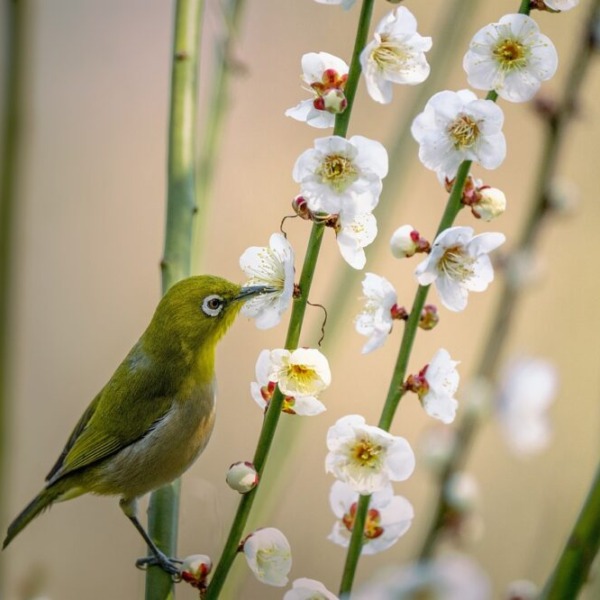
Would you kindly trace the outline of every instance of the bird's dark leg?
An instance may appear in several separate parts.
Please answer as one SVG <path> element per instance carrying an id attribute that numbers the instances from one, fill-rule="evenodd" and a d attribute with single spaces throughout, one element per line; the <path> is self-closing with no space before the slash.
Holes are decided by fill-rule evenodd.
<path id="1" fill-rule="evenodd" d="M 132 523 L 143 538 L 154 555 L 142 558 L 136 559 L 136 566 L 143 569 L 149 566 L 158 566 L 172 576 L 179 577 L 181 573 L 180 568 L 174 563 L 181 563 L 182 561 L 172 558 L 167 557 L 155 544 L 137 518 L 137 502 L 135 499 L 131 500 L 123 498 L 120 501 L 120 507 Z"/>

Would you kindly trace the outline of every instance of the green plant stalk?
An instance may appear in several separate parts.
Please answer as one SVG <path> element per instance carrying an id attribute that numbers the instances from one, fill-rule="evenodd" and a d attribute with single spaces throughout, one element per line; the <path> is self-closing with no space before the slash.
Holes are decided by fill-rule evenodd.
<path id="1" fill-rule="evenodd" d="M 592 563 L 598 552 L 600 545 L 600 465 L 599 465 L 585 502 L 564 548 L 553 571 L 539 596 L 539 600 L 562 600 L 566 598 L 577 598 L 580 590 L 586 582 Z"/>
<path id="2" fill-rule="evenodd" d="M 221 38 L 217 41 L 216 48 L 215 72 L 210 87 L 211 93 L 207 115 L 205 122 L 199 154 L 197 177 L 197 205 L 198 209 L 194 234 L 194 253 L 192 259 L 193 272 L 197 272 L 195 266 L 200 264 L 204 253 L 204 241 L 208 208 L 210 203 L 222 135 L 224 120 L 229 108 L 229 86 L 232 74 L 235 74 L 236 69 L 232 56 L 232 48 L 237 39 L 240 23 L 245 5 L 245 0 L 230 0 L 223 5 L 224 20 L 226 29 Z"/>
<path id="3" fill-rule="evenodd" d="M 306 307 L 324 233 L 325 226 L 321 223 L 313 223 L 299 282 L 300 293 L 294 300 L 293 307 L 285 343 L 286 349 L 294 349 L 298 347 Z M 205 594 L 205 600 L 209 600 L 218 598 L 240 547 L 244 531 L 259 486 L 243 496 L 240 502 L 221 556 Z M 374 4 L 374 0 L 364 0 L 360 15 L 350 69 L 345 91 L 347 107 L 344 113 L 336 116 L 334 135 L 346 136 L 356 91 L 361 72 L 359 58 L 361 50 L 365 46 Z M 279 420 L 283 403 L 283 397 L 278 387 L 269 404 L 260 434 L 254 458 L 254 465 L 260 477 L 263 473 Z"/>
<path id="4" fill-rule="evenodd" d="M 386 399 L 378 425 L 382 429 L 389 431 L 396 410 L 404 391 L 403 387 L 412 348 L 416 335 L 422 309 L 423 309 L 430 286 L 419 286 L 416 292 L 409 317 L 406 323 L 397 359 L 390 383 Z M 356 512 L 341 582 L 339 595 L 350 594 L 362 548 L 364 527 L 369 504 L 370 496 L 361 496 Z M 437 230 L 436 236 L 452 225 L 458 213 L 462 209 L 461 200 L 464 187 L 471 165 L 471 161 L 464 161 L 459 168 L 444 212 Z"/>
<path id="5" fill-rule="evenodd" d="M 4 35 L 6 54 L 4 113 L 2 117 L 2 162 L 0 166 L 0 491 L 0 522 L 4 523 L 6 491 L 9 487 L 7 480 L 7 453 L 9 408 L 8 401 L 12 369 L 12 358 L 8 348 L 11 330 L 12 297 L 14 278 L 13 268 L 15 231 L 17 217 L 18 181 L 21 170 L 22 115 L 24 106 L 25 89 L 28 12 L 26 4 L 20 0 L 6 3 L 5 14 Z M 4 561 L 0 561 L 0 597 L 3 597 L 2 588 L 6 579 L 2 574 Z"/>
<path id="6" fill-rule="evenodd" d="M 593 52 L 590 41 L 600 1 L 594 0 L 589 12 L 579 46 L 572 60 L 563 98 L 554 115 L 546 120 L 546 132 L 530 209 L 515 247 L 515 254 L 532 251 L 538 238 L 545 217 L 550 209 L 549 198 L 551 181 L 558 166 L 558 160 L 564 137 L 566 126 L 572 118 L 578 95 Z M 451 476 L 461 469 L 465 462 L 480 424 L 480 417 L 476 410 L 466 412 L 458 428 L 453 452 L 440 474 L 434 516 L 425 537 L 419 556 L 422 561 L 430 558 L 444 526 L 444 522 L 449 508 L 446 503 L 444 491 Z M 475 378 L 481 377 L 490 380 L 495 377 L 501 353 L 521 296 L 520 291 L 505 278 L 496 311 L 483 348 L 479 365 L 475 371 Z"/>
<path id="7" fill-rule="evenodd" d="M 175 283 L 191 274 L 191 258 L 196 202 L 196 186 L 195 182 L 196 154 L 195 132 L 197 112 L 199 39 L 203 0 L 177 0 L 175 7 L 175 16 L 171 84 L 171 97 L 169 130 L 167 176 L 168 180 L 166 230 L 163 259 L 161 264 L 163 294 Z M 163 552 L 169 556 L 176 555 L 180 483 L 176 481 L 152 493 L 148 511 L 149 534 Z M 157 566 L 147 568 L 145 600 L 162 600 L 175 597 L 172 578 Z"/>

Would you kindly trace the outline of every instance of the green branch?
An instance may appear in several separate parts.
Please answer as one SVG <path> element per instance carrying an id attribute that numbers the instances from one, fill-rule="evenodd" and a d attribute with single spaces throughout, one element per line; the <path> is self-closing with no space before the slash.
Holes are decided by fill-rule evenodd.
<path id="1" fill-rule="evenodd" d="M 171 83 L 171 95 L 167 176 L 168 182 L 166 232 L 163 259 L 161 263 L 163 294 L 175 283 L 191 274 L 191 259 L 196 197 L 195 173 L 196 165 L 196 145 L 195 141 L 198 83 L 198 64 L 200 28 L 203 0 L 176 0 Z M 150 499 L 148 523 L 150 535 L 164 553 L 171 557 L 176 554 L 180 483 L 176 481 L 154 492 Z M 174 596 L 172 578 L 158 567 L 149 567 L 146 578 L 146 600 L 163 600 Z"/>

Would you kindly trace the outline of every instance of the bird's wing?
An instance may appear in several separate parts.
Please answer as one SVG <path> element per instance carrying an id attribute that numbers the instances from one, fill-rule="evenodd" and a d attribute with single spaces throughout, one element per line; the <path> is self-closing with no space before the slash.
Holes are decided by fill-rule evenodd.
<path id="1" fill-rule="evenodd" d="M 165 416 L 173 405 L 175 392 L 166 388 L 165 379 L 158 374 L 136 372 L 124 361 L 107 384 L 85 411 L 72 433 L 58 460 L 47 476 L 47 481 L 52 483 L 70 473 L 105 459 L 147 435 Z"/>

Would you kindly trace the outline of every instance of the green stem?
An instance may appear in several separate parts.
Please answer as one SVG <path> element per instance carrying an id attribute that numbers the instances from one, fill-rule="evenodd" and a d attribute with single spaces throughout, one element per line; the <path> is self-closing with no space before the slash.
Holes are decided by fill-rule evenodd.
<path id="1" fill-rule="evenodd" d="M 406 324 L 401 342 L 398 356 L 378 426 L 382 429 L 389 431 L 396 410 L 404 391 L 403 385 L 406 375 L 408 363 L 415 338 L 422 309 L 423 309 L 430 286 L 419 286 L 416 292 L 409 318 Z M 351 538 L 347 553 L 339 595 L 347 594 L 351 592 L 362 546 L 364 526 L 369 504 L 370 496 L 362 496 L 359 502 L 355 516 Z M 437 230 L 436 236 L 452 225 L 461 207 L 462 192 L 471 166 L 471 161 L 464 161 L 459 168 L 444 212 Z"/>
<path id="2" fill-rule="evenodd" d="M 299 283 L 300 294 L 294 299 L 293 308 L 285 343 L 286 349 L 294 349 L 298 347 L 308 298 L 318 258 L 325 227 L 322 223 L 313 223 Z M 237 554 L 256 494 L 261 486 L 242 497 L 235 516 L 221 557 L 206 592 L 206 600 L 218 598 Z M 359 57 L 362 50 L 365 46 L 374 4 L 374 0 L 364 0 L 359 20 L 352 59 L 345 91 L 348 104 L 344 113 L 337 115 L 333 135 L 345 136 L 347 132 L 359 78 L 361 73 Z M 258 441 L 253 464 L 261 477 L 262 476 L 280 417 L 283 401 L 283 397 L 278 388 L 269 404 Z"/>
<path id="3" fill-rule="evenodd" d="M 593 50 L 590 41 L 600 0 L 593 0 L 579 46 L 572 60 L 564 96 L 554 115 L 548 118 L 543 149 L 529 212 L 514 251 L 515 255 L 533 250 L 546 215 L 550 209 L 549 198 L 551 181 L 558 166 L 558 159 L 567 125 L 572 117 L 579 93 Z M 448 509 L 444 493 L 450 478 L 460 469 L 465 462 L 480 424 L 478 411 L 467 411 L 458 428 L 452 454 L 439 475 L 438 494 L 432 520 L 419 555 L 421 560 L 430 559 L 443 528 Z M 520 292 L 507 278 L 503 284 L 496 312 L 486 340 L 474 378 L 493 379 L 497 370 L 501 353 L 521 296 Z"/>
<path id="4" fill-rule="evenodd" d="M 5 12 L 4 39 L 7 54 L 6 58 L 4 112 L 2 116 L 2 154 L 3 160 L 0 166 L 0 491 L 0 522 L 4 523 L 5 501 L 6 496 L 5 492 L 9 487 L 6 480 L 8 428 L 9 411 L 8 406 L 9 390 L 12 368 L 11 354 L 8 350 L 12 329 L 11 323 L 12 293 L 14 289 L 13 256 L 17 215 L 18 179 L 21 169 L 22 118 L 25 92 L 27 8 L 25 1 L 13 1 L 6 3 Z M 2 596 L 2 582 L 7 580 L 2 575 L 4 561 L 0 561 L 0 596 Z"/>
<path id="5" fill-rule="evenodd" d="M 175 16 L 171 84 L 171 95 L 167 176 L 168 180 L 166 230 L 163 259 L 161 263 L 163 294 L 177 281 L 190 276 L 194 217 L 196 210 L 196 187 L 195 183 L 196 151 L 195 134 L 197 113 L 199 40 L 203 0 L 177 0 L 175 7 Z M 150 535 L 162 551 L 169 556 L 176 555 L 180 483 L 176 481 L 154 492 L 150 498 L 148 523 Z M 173 581 L 169 575 L 157 567 L 149 567 L 146 578 L 146 600 L 161 600 L 174 597 Z"/>
<path id="6" fill-rule="evenodd" d="M 567 598 L 576 598 L 581 588 L 586 583 L 591 565 L 598 552 L 600 545 L 600 465 L 599 465 L 587 497 L 571 533 L 554 569 L 542 591 L 539 600 L 561 600 Z"/>
<path id="7" fill-rule="evenodd" d="M 197 177 L 197 205 L 198 209 L 194 234 L 194 244 L 193 266 L 200 264 L 204 250 L 203 243 L 207 220 L 206 218 L 211 196 L 222 134 L 224 120 L 229 108 L 229 86 L 231 79 L 231 75 L 236 73 L 237 67 L 233 58 L 233 46 L 237 39 L 241 19 L 245 5 L 245 0 L 230 0 L 223 5 L 223 15 L 225 30 L 221 37 L 216 43 L 215 54 L 216 52 L 215 72 L 210 85 L 211 95 L 203 132 L 198 164 Z M 194 273 L 198 269 L 193 268 Z"/>
<path id="8" fill-rule="evenodd" d="M 333 135 L 345 137 L 347 133 L 357 88 L 361 73 L 360 55 L 366 44 L 367 39 L 374 6 L 374 0 L 363 0 L 361 11 L 359 18 L 351 62 L 349 69 L 348 77 L 345 88 L 345 96 L 347 101 L 347 105 L 346 109 L 343 113 L 336 115 L 336 117 Z"/>

